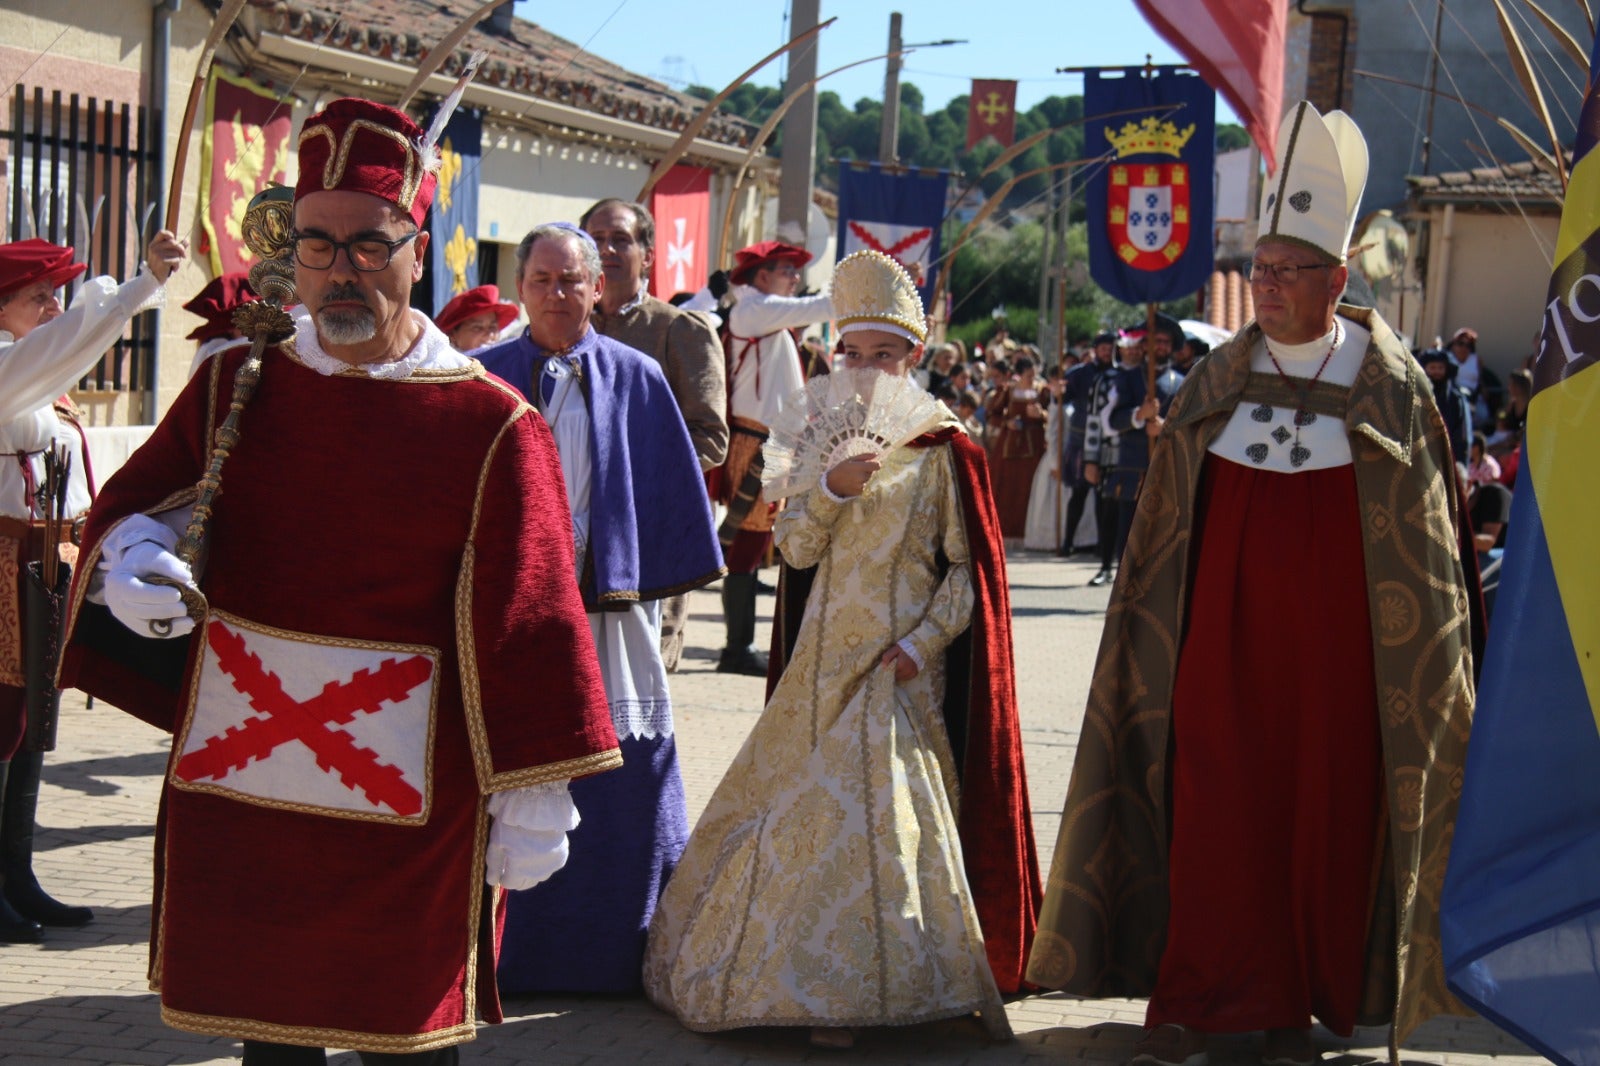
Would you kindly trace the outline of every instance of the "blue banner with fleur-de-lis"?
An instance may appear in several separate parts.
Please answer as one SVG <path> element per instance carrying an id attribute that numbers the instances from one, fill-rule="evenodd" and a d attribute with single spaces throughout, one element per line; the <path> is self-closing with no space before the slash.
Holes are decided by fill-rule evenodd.
<path id="1" fill-rule="evenodd" d="M 1085 72 L 1085 155 L 1107 157 L 1089 167 L 1086 195 L 1090 273 L 1097 285 L 1126 304 L 1152 303 L 1189 296 L 1203 287 L 1214 267 L 1214 223 L 1215 93 L 1199 76 L 1170 67 Z"/>
<path id="2" fill-rule="evenodd" d="M 437 315 L 452 298 L 478 285 L 478 251 L 477 236 L 482 122 L 481 113 L 463 108 L 456 111 L 447 124 L 439 145 L 442 160 L 430 224 L 429 271 L 432 295 L 432 314 Z"/>

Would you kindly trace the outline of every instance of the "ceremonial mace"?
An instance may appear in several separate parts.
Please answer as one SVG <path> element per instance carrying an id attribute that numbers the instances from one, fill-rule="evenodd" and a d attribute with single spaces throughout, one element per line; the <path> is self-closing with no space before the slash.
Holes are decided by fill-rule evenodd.
<path id="1" fill-rule="evenodd" d="M 197 486 L 197 498 L 188 524 L 175 552 L 199 580 L 214 499 L 221 486 L 223 465 L 240 440 L 240 419 L 260 380 L 265 348 L 291 338 L 295 331 L 293 319 L 282 307 L 295 299 L 291 239 L 294 189 L 276 184 L 256 195 L 251 201 L 242 224 L 243 239 L 259 260 L 249 271 L 250 282 L 261 300 L 240 305 L 233 313 L 233 323 L 251 343 L 250 353 L 235 375 L 229 410 L 222 424 L 216 429 L 208 467 Z M 204 620 L 208 607 L 204 595 L 194 586 L 157 579 L 153 582 L 177 586 L 188 616 L 198 624 Z M 157 638 L 171 635 L 172 619 L 152 619 L 147 626 Z"/>

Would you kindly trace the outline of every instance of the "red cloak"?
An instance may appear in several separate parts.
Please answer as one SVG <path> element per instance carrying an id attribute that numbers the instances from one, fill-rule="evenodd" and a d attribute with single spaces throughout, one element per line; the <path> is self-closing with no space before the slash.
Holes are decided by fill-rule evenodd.
<path id="1" fill-rule="evenodd" d="M 202 585 L 212 612 L 191 638 L 162 641 L 136 635 L 84 597 L 108 532 L 127 517 L 191 504 L 244 350 L 226 351 L 186 388 L 151 438 L 106 485 L 89 519 L 69 616 L 62 679 L 175 734 L 157 837 L 151 973 L 167 1023 L 191 1031 L 288 1043 L 408 1053 L 471 1039 L 477 1014 L 496 1022 L 494 895 L 483 887 L 487 793 L 603 770 L 621 764 L 585 612 L 574 581 L 569 513 L 553 440 L 526 403 L 474 363 L 459 371 L 420 371 L 401 381 L 316 373 L 281 351 L 270 351 L 215 502 Z"/>

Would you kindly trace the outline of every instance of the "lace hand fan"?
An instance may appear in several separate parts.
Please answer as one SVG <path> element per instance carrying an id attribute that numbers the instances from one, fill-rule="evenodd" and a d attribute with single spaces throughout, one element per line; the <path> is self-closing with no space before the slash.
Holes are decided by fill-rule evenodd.
<path id="1" fill-rule="evenodd" d="M 840 370 L 811 380 L 787 402 L 781 414 L 769 428 L 770 436 L 763 446 L 762 482 L 765 496 L 772 500 L 816 487 L 828 470 L 852 456 L 867 453 L 883 455 L 902 446 L 951 417 L 949 410 L 909 377 L 892 376 L 875 370 Z"/>

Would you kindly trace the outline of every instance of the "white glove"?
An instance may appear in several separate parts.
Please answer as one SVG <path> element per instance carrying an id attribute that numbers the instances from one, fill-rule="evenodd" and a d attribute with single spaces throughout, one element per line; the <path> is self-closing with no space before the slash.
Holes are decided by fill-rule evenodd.
<path id="1" fill-rule="evenodd" d="M 565 831 L 533 831 L 519 830 L 497 822 L 492 827 L 486 855 L 486 883 L 510 890 L 522 890 L 534 887 L 560 870 L 566 863 L 570 851 Z M 509 845 L 504 839 L 508 835 L 516 836 L 515 842 Z"/>
<path id="2" fill-rule="evenodd" d="M 122 550 L 117 560 L 106 567 L 103 594 L 107 606 L 115 617 L 131 630 L 142 636 L 156 636 L 148 624 L 153 620 L 167 620 L 172 623 L 170 631 L 159 635 L 165 637 L 185 636 L 194 629 L 194 621 L 188 615 L 177 587 L 152 583 L 147 578 L 158 577 L 193 586 L 193 575 L 189 566 L 161 545 L 150 541 L 140 541 Z"/>
<path id="3" fill-rule="evenodd" d="M 569 794 L 566 779 L 497 793 L 489 798 L 488 812 L 493 816 L 486 856 L 486 880 L 488 884 L 514 890 L 531 888 L 549 878 L 565 865 L 569 852 L 566 833 L 577 826 L 581 820 Z"/>

